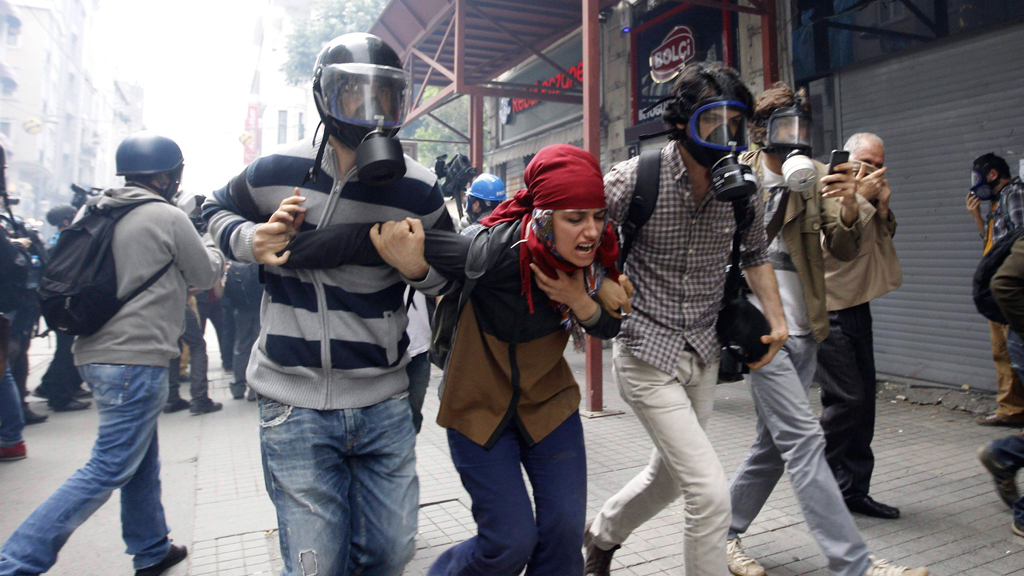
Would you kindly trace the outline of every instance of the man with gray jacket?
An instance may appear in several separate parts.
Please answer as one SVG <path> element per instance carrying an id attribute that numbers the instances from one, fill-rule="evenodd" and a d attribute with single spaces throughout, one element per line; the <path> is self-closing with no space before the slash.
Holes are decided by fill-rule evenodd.
<path id="1" fill-rule="evenodd" d="M 126 179 L 126 187 L 109 189 L 79 213 L 79 220 L 93 205 L 101 209 L 138 205 L 116 222 L 111 247 L 117 270 L 117 294 L 122 300 L 155 277 L 150 286 L 126 302 L 115 315 L 94 334 L 77 338 L 73 350 L 78 370 L 92 390 L 100 415 L 99 433 L 90 460 L 29 516 L 0 549 L 0 576 L 35 575 L 47 572 L 56 562 L 58 552 L 77 527 L 105 503 L 114 490 L 120 489 L 123 533 L 128 553 L 133 555 L 136 576 L 158 576 L 185 558 L 187 549 L 171 544 L 161 502 L 157 418 L 165 404 L 168 392 L 168 363 L 178 352 L 177 342 L 183 331 L 183 310 L 189 285 L 210 289 L 223 272 L 224 257 L 209 241 L 204 243 L 185 213 L 168 202 L 180 183 L 183 161 L 180 149 L 171 139 L 142 132 L 123 141 L 116 152 L 117 173 Z"/>

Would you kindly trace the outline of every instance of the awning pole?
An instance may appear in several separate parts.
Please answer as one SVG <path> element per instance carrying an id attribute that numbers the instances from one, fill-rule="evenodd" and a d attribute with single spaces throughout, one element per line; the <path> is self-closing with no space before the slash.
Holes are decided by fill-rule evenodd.
<path id="1" fill-rule="evenodd" d="M 584 149 L 591 153 L 600 161 L 601 156 L 600 143 L 600 47 L 599 0 L 582 0 L 582 28 L 584 96 L 583 101 Z M 588 336 L 586 347 L 586 395 L 585 402 L 586 410 L 591 413 L 599 413 L 603 411 L 602 344 L 600 340 Z"/>

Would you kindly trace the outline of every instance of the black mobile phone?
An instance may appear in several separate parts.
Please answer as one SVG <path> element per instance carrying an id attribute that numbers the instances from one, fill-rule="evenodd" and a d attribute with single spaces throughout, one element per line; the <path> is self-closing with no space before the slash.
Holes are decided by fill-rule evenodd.
<path id="1" fill-rule="evenodd" d="M 836 166 L 849 162 L 850 152 L 845 150 L 832 150 L 828 174 L 836 174 Z"/>

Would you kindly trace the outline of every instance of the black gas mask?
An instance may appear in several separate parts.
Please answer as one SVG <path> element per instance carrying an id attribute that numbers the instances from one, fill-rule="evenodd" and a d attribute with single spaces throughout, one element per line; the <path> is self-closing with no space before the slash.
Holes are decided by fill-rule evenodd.
<path id="1" fill-rule="evenodd" d="M 811 158 L 811 115 L 801 107 L 787 107 L 775 110 L 767 121 L 765 142 L 763 148 L 765 152 L 781 155 L 785 158 L 782 169 L 782 174 L 787 187 L 792 191 L 801 192 L 812 188 L 818 180 L 817 168 Z"/>
<path id="2" fill-rule="evenodd" d="M 394 51 L 377 37 L 366 34 L 347 34 L 334 39 L 318 56 L 313 81 L 314 100 L 324 128 L 324 136 L 315 164 L 308 177 L 315 179 L 328 139 L 333 136 L 343 145 L 354 150 L 358 181 L 367 185 L 384 186 L 404 176 L 406 167 L 403 149 L 395 136 L 404 123 L 410 102 L 411 80 Z"/>
<path id="3" fill-rule="evenodd" d="M 972 168 L 970 193 L 982 201 L 990 201 L 998 195 L 994 190 L 994 186 L 998 183 L 998 178 L 994 181 L 988 181 L 987 174 L 993 169 L 991 166 L 982 165 Z"/>

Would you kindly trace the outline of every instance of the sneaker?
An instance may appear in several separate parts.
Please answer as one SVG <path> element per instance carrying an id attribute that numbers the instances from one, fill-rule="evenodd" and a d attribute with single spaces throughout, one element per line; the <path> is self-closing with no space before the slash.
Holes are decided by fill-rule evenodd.
<path id="1" fill-rule="evenodd" d="M 206 399 L 190 406 L 190 412 L 193 416 L 202 415 L 219 411 L 223 408 L 223 404 Z"/>
<path id="2" fill-rule="evenodd" d="M 584 546 L 586 549 L 585 572 L 585 576 L 609 576 L 610 572 L 610 566 L 614 553 L 621 547 L 617 545 L 609 550 L 605 550 L 598 547 L 594 542 L 590 530 L 593 520 L 586 521 L 584 536 Z"/>
<path id="3" fill-rule="evenodd" d="M 188 552 L 186 546 L 178 546 L 172 544 L 166 556 L 160 562 L 153 566 L 137 570 L 136 569 L 135 576 L 160 576 L 170 568 L 184 560 L 187 556 Z"/>
<path id="4" fill-rule="evenodd" d="M 928 567 L 909 568 L 909 567 L 894 565 L 887 561 L 878 559 L 873 556 L 869 556 L 872 564 L 866 572 L 864 576 L 928 576 L 929 572 Z"/>
<path id="5" fill-rule="evenodd" d="M 185 409 L 188 409 L 190 406 L 189 402 L 179 397 L 173 400 L 169 400 L 164 409 L 164 413 L 169 413 L 167 414 L 178 412 Z"/>
<path id="6" fill-rule="evenodd" d="M 1015 519 L 1011 526 L 1011 529 L 1014 534 L 1021 537 L 1024 537 L 1024 524 L 1018 523 Z"/>
<path id="7" fill-rule="evenodd" d="M 992 476 L 996 486 L 998 495 L 1008 506 L 1013 507 L 1014 503 L 1021 497 L 1015 482 L 1015 471 L 1012 471 L 997 461 L 996 461 L 989 445 L 986 444 L 980 447 L 977 452 L 978 458 L 982 464 Z"/>
<path id="8" fill-rule="evenodd" d="M 764 576 L 765 571 L 758 561 L 752 558 L 746 554 L 742 546 L 739 538 L 727 541 L 727 547 L 728 567 L 731 573 L 737 576 Z"/>
<path id="9" fill-rule="evenodd" d="M 24 441 L 22 441 L 12 446 L 0 447 L 0 462 L 6 462 L 24 459 L 27 457 L 27 450 Z"/>

